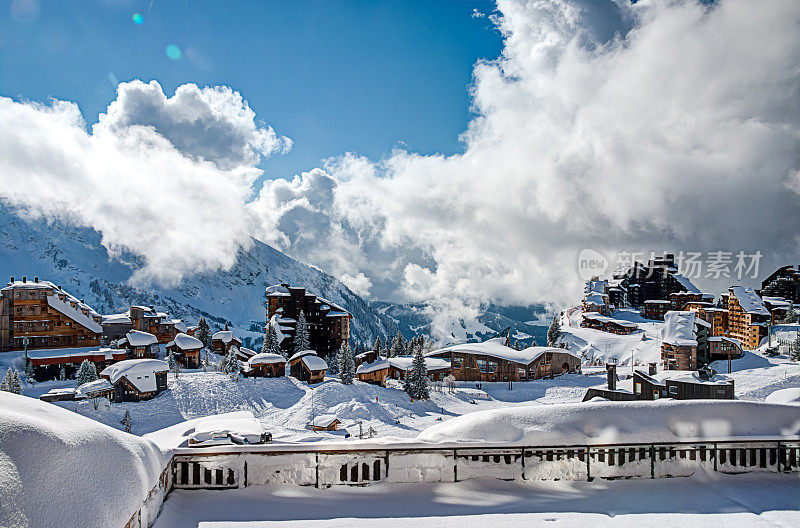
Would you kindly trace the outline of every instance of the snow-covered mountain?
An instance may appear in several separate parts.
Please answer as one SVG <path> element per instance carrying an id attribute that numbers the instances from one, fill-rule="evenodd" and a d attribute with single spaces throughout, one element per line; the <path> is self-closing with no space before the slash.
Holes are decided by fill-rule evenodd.
<path id="1" fill-rule="evenodd" d="M 284 282 L 305 287 L 309 292 L 320 295 L 346 307 L 353 315 L 353 338 L 371 343 L 377 335 L 394 335 L 398 328 L 390 318 L 379 313 L 365 301 L 332 276 L 293 259 L 258 240 L 246 251 L 240 251 L 236 263 L 230 270 L 198 274 L 185 278 L 177 288 L 164 288 L 154 285 L 145 289 L 130 286 L 127 281 L 142 264 L 137 255 L 125 254 L 111 260 L 98 232 L 87 228 L 77 228 L 57 222 L 49 224 L 43 220 L 27 221 L 0 203 L 0 285 L 12 275 L 19 278 L 25 275 L 31 280 L 36 276 L 52 281 L 88 303 L 101 313 L 113 313 L 123 311 L 132 304 L 151 305 L 194 323 L 203 315 L 213 327 L 221 326 L 227 319 L 241 332 L 253 329 L 252 339 L 262 331 L 265 314 L 265 289 L 267 285 Z"/>
<path id="2" fill-rule="evenodd" d="M 390 318 L 398 327 L 401 333 L 407 338 L 420 334 L 432 336 L 443 344 L 470 341 L 474 342 L 482 341 L 511 326 L 513 338 L 529 346 L 534 338 L 539 345 L 546 343 L 546 333 L 552 319 L 552 313 L 545 305 L 507 306 L 490 303 L 480 307 L 477 317 L 473 319 L 445 318 L 434 320 L 434 309 L 423 303 L 393 303 L 382 301 L 371 301 L 370 305 L 380 313 Z"/>

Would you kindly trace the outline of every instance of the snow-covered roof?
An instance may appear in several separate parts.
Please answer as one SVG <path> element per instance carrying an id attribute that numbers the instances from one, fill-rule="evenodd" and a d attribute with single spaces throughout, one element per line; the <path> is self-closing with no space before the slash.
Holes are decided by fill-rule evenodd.
<path id="1" fill-rule="evenodd" d="M 278 284 L 280 285 L 273 285 L 266 288 L 267 296 L 290 296 L 289 290 L 285 286 Z"/>
<path id="2" fill-rule="evenodd" d="M 336 421 L 340 421 L 335 415 L 329 414 L 323 414 L 315 417 L 308 424 L 317 427 L 328 427 Z"/>
<path id="3" fill-rule="evenodd" d="M 706 338 L 708 342 L 720 342 L 725 341 L 734 344 L 740 348 L 742 348 L 742 344 L 738 339 L 725 336 L 714 336 Z"/>
<path id="4" fill-rule="evenodd" d="M 125 338 L 130 345 L 135 347 L 151 345 L 157 343 L 158 341 L 157 337 L 147 332 L 136 330 L 131 330 L 126 334 Z"/>
<path id="5" fill-rule="evenodd" d="M 76 391 L 76 397 L 81 398 L 89 397 L 91 394 L 99 392 L 113 389 L 113 385 L 105 378 L 100 378 L 100 379 L 80 385 Z"/>
<path id="6" fill-rule="evenodd" d="M 760 297 L 751 288 L 740 286 L 733 286 L 730 290 L 737 300 L 742 309 L 746 313 L 769 316 L 770 312 L 765 307 Z"/>
<path id="7" fill-rule="evenodd" d="M 132 322 L 127 311 L 122 313 L 102 315 L 101 324 L 131 324 Z"/>
<path id="8" fill-rule="evenodd" d="M 64 395 L 75 394 L 78 389 L 69 387 L 70 388 L 53 388 L 44 394 L 55 396 L 60 395 Z"/>
<path id="9" fill-rule="evenodd" d="M 282 356 L 278 354 L 270 353 L 258 353 L 249 358 L 248 363 L 249 365 L 264 364 L 269 364 L 286 363 L 286 359 Z"/>
<path id="10" fill-rule="evenodd" d="M 460 344 L 433 351 L 426 354 L 426 356 L 433 356 L 445 353 L 455 352 L 459 353 L 485 355 L 518 363 L 527 365 L 539 358 L 543 354 L 548 352 L 568 354 L 580 358 L 566 349 L 547 347 L 530 347 L 520 350 L 516 350 L 504 345 L 505 338 L 500 337 L 491 339 L 481 343 L 468 343 Z"/>
<path id="11" fill-rule="evenodd" d="M 719 374 L 715 375 L 708 379 L 701 378 L 699 372 L 695 370 L 663 370 L 651 375 L 639 371 L 640 374 L 647 378 L 654 380 L 658 384 L 662 385 L 668 380 L 686 382 L 698 384 L 725 385 L 731 383 L 731 378 Z"/>
<path id="12" fill-rule="evenodd" d="M 173 319 L 168 322 L 168 323 L 173 325 L 175 329 L 179 332 L 183 333 L 187 333 L 189 330 L 189 328 L 182 319 Z"/>
<path id="13" fill-rule="evenodd" d="M 170 368 L 165 361 L 153 359 L 129 359 L 111 365 L 105 368 L 101 373 L 101 377 L 107 377 L 114 386 L 124 376 L 135 388 L 141 392 L 155 392 L 157 387 L 156 384 L 155 374 L 161 372 L 167 372 Z"/>
<path id="14" fill-rule="evenodd" d="M 611 323 L 616 324 L 623 327 L 630 328 L 638 328 L 637 324 L 629 321 L 621 320 L 606 316 L 598 314 L 592 313 L 585 313 L 582 315 L 584 319 L 593 320 L 602 323 Z"/>
<path id="15" fill-rule="evenodd" d="M 584 299 L 586 304 L 592 304 L 601 306 L 605 304 L 606 299 L 604 294 L 596 293 L 592 292 L 587 294 Z"/>
<path id="16" fill-rule="evenodd" d="M 257 354 L 256 353 L 255 351 L 249 348 L 245 347 L 238 347 L 240 352 L 244 355 L 248 357 L 252 357 Z"/>
<path id="17" fill-rule="evenodd" d="M 644 301 L 644 304 L 655 304 L 666 305 L 670 304 L 670 301 L 666 300 L 660 300 L 655 299 L 651 300 L 648 300 Z"/>
<path id="18" fill-rule="evenodd" d="M 349 315 L 349 313 L 346 309 L 339 305 L 329 300 L 322 297 L 317 296 L 317 300 L 323 304 L 328 305 L 331 311 L 336 312 L 340 312 L 334 315 Z"/>
<path id="19" fill-rule="evenodd" d="M 221 341 L 226 344 L 227 344 L 234 340 L 241 341 L 233 335 L 233 331 L 229 330 L 225 330 L 216 332 L 212 336 L 212 340 L 217 340 Z"/>
<path id="20" fill-rule="evenodd" d="M 390 364 L 388 360 L 384 359 L 379 359 L 371 363 L 361 363 L 356 370 L 356 374 L 365 374 L 389 368 Z"/>
<path id="21" fill-rule="evenodd" d="M 674 277 L 688 292 L 695 293 L 701 293 L 701 291 L 686 277 L 679 273 L 672 273 L 672 277 Z"/>
<path id="22" fill-rule="evenodd" d="M 173 345 L 182 350 L 194 350 L 203 348 L 203 343 L 198 339 L 183 333 L 178 333 L 175 337 L 173 341 L 169 342 L 166 346 L 169 347 Z"/>
<path id="23" fill-rule="evenodd" d="M 87 347 L 80 347 L 78 348 L 50 349 L 37 349 L 28 351 L 28 357 L 33 360 L 38 359 L 66 358 L 87 356 L 95 358 L 98 360 L 112 360 L 114 356 L 126 356 L 125 350 L 107 348 Z"/>
<path id="24" fill-rule="evenodd" d="M 469 413 L 440 423 L 428 428 L 418 435 L 417 440 L 429 442 L 470 442 L 507 443 L 519 446 L 584 445 L 687 441 L 707 439 L 762 437 L 796 437 L 800 432 L 800 414 L 794 406 L 735 400 L 663 400 L 652 401 L 592 402 L 502 408 Z"/>
<path id="25" fill-rule="evenodd" d="M 664 325 L 662 329 L 662 341 L 668 344 L 678 346 L 697 346 L 695 327 L 696 313 L 689 311 L 668 311 L 664 317 Z"/>
<path id="26" fill-rule="evenodd" d="M 593 293 L 604 294 L 608 285 L 608 280 L 590 280 L 586 282 L 585 291 L 586 294 Z"/>
<path id="27" fill-rule="evenodd" d="M 98 334 L 102 334 L 102 329 L 101 325 L 78 309 L 73 307 L 68 301 L 62 301 L 56 294 L 47 296 L 48 305 L 69 318 L 93 332 Z M 89 307 L 84 305 L 87 309 Z"/>
<path id="28" fill-rule="evenodd" d="M 326 370 L 328 367 L 327 363 L 321 358 L 315 355 L 307 355 L 302 357 L 302 361 L 305 366 L 311 371 L 317 371 Z"/>
<path id="29" fill-rule="evenodd" d="M 158 482 L 160 474 L 167 464 L 160 449 L 152 442 L 135 435 L 128 434 L 66 409 L 36 399 L 0 391 L 0 440 L 4 461 L 2 476 L 3 514 L 4 526 L 50 527 L 54 526 L 97 527 L 124 527 Z"/>
<path id="30" fill-rule="evenodd" d="M 763 296 L 762 299 L 765 302 L 770 304 L 775 307 L 789 308 L 792 304 L 792 302 L 785 299 L 781 297 L 767 296 Z"/>
<path id="31" fill-rule="evenodd" d="M 305 350 L 299 351 L 291 356 L 290 355 L 289 361 L 293 361 L 307 355 L 317 355 L 317 352 L 314 350 L 312 350 L 308 349 L 310 350 Z"/>
<path id="32" fill-rule="evenodd" d="M 265 431 L 261 424 L 250 411 L 239 411 L 197 419 L 194 423 L 193 433 L 187 435 L 195 443 L 209 442 L 221 436 L 230 436 L 246 443 L 259 443 Z"/>
<path id="33" fill-rule="evenodd" d="M 432 357 L 424 357 L 426 369 L 430 372 L 433 371 L 451 369 L 450 361 L 445 359 Z M 401 370 L 406 371 L 410 370 L 413 360 L 413 356 L 396 356 L 388 359 L 389 364 L 394 367 Z"/>

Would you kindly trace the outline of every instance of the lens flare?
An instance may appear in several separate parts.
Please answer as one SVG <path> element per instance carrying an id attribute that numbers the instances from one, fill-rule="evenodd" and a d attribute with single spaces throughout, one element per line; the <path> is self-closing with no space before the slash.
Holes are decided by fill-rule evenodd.
<path id="1" fill-rule="evenodd" d="M 166 47 L 166 53 L 167 57 L 173 60 L 179 60 L 182 54 L 180 49 L 177 45 L 171 44 Z"/>
<path id="2" fill-rule="evenodd" d="M 135 24 L 139 25 L 143 24 L 144 20 L 143 16 L 139 13 L 135 13 L 132 15 L 132 19 Z"/>

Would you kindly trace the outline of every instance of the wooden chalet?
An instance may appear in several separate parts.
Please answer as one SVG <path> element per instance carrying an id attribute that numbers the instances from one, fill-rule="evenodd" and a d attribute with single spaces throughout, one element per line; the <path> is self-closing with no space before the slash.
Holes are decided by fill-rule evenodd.
<path id="1" fill-rule="evenodd" d="M 243 370 L 244 375 L 250 377 L 262 377 L 273 378 L 285 376 L 286 365 L 287 361 L 284 357 L 277 354 L 269 353 L 260 353 L 254 355 L 248 359 Z"/>
<path id="2" fill-rule="evenodd" d="M 101 378 L 106 380 L 113 388 L 113 395 L 110 399 L 115 402 L 140 401 L 152 398 L 167 388 L 167 374 L 169 367 L 165 361 L 153 359 L 129 359 L 106 367 L 100 374 Z"/>
<path id="3" fill-rule="evenodd" d="M 712 325 L 700 318 L 696 312 L 682 311 L 668 311 L 664 318 L 665 323 L 661 331 L 662 342 L 661 351 L 664 368 L 670 370 L 697 370 L 698 362 L 709 363 L 708 350 L 708 331 Z"/>
<path id="4" fill-rule="evenodd" d="M 445 348 L 428 353 L 426 357 L 442 358 L 450 361 L 453 376 L 460 381 L 482 381 L 486 382 L 507 381 L 524 381 L 556 376 L 561 374 L 580 372 L 581 362 L 579 357 L 565 349 L 546 347 L 529 347 L 519 351 L 504 345 L 505 338 L 495 338 L 481 343 L 466 343 Z"/>
<path id="5" fill-rule="evenodd" d="M 301 312 L 304 314 L 308 328 L 310 348 L 317 351 L 321 357 L 329 357 L 341 348 L 343 344 L 348 342 L 350 335 L 350 322 L 352 315 L 342 307 L 327 299 L 308 293 L 304 288 L 291 286 L 288 284 L 272 285 L 266 289 L 267 303 L 267 319 L 276 331 L 282 349 L 288 353 L 292 352 L 296 324 Z"/>
<path id="6" fill-rule="evenodd" d="M 233 335 L 233 331 L 229 330 L 217 331 L 212 335 L 211 348 L 213 352 L 219 355 L 227 355 L 231 347 L 236 347 L 237 351 L 242 345 L 242 341 Z"/>
<path id="7" fill-rule="evenodd" d="M 663 398 L 682 399 L 734 399 L 734 380 L 704 370 L 698 371 L 687 371 L 667 370 L 656 373 L 648 374 L 636 369 L 632 378 L 620 383 L 619 386 L 610 382 L 608 388 L 592 388 L 588 389 L 582 401 L 588 401 L 594 398 L 599 397 L 614 401 L 655 400 Z"/>
<path id="8" fill-rule="evenodd" d="M 381 386 L 385 386 L 386 379 L 389 377 L 389 373 L 390 365 L 389 361 L 383 358 L 380 358 L 372 362 L 362 362 L 356 369 L 356 378 L 360 381 Z"/>
<path id="9" fill-rule="evenodd" d="M 428 377 L 431 381 L 438 382 L 451 373 L 451 366 L 449 360 L 435 357 L 425 357 L 425 364 Z M 388 373 L 388 377 L 392 379 L 404 380 L 411 369 L 413 360 L 413 356 L 396 356 L 388 359 L 390 365 Z"/>
<path id="10" fill-rule="evenodd" d="M 196 338 L 183 333 L 178 333 L 175 337 L 173 341 L 169 342 L 165 347 L 168 354 L 173 353 L 181 365 L 188 369 L 194 369 L 199 368 L 201 359 L 201 352 L 203 345 L 201 341 Z"/>
<path id="11" fill-rule="evenodd" d="M 360 366 L 363 363 L 373 363 L 379 359 L 379 355 L 374 351 L 370 350 L 359 354 L 355 356 L 354 361 L 356 367 Z"/>
<path id="12" fill-rule="evenodd" d="M 33 281 L 29 281 L 23 276 L 21 281 L 15 281 L 13 276 L 4 289 L 0 289 L 0 351 L 21 350 L 26 348 L 26 341 L 28 350 L 37 349 L 76 348 L 100 346 L 102 331 L 100 314 L 88 305 L 49 281 L 41 281 L 35 276 Z"/>
<path id="13" fill-rule="evenodd" d="M 341 421 L 333 415 L 327 414 L 316 416 L 307 426 L 307 428 L 314 431 L 329 431 L 338 430 L 339 425 L 341 425 Z"/>
<path id="14" fill-rule="evenodd" d="M 588 312 L 582 314 L 583 321 L 582 322 L 582 327 L 590 328 L 620 335 L 625 335 L 630 334 L 638 330 L 638 324 L 631 322 L 612 318 L 595 313 Z"/>
<path id="15" fill-rule="evenodd" d="M 156 358 L 158 350 L 158 339 L 152 334 L 146 332 L 135 330 L 131 330 L 123 337 L 117 341 L 117 346 L 128 351 L 128 358 L 139 359 Z"/>
<path id="16" fill-rule="evenodd" d="M 117 349 L 90 347 L 81 348 L 45 349 L 28 350 L 28 359 L 33 366 L 35 379 L 40 380 L 55 379 L 63 366 L 67 375 L 72 376 L 84 360 L 94 363 L 98 371 L 113 363 L 127 359 L 127 351 L 123 349 Z"/>
<path id="17" fill-rule="evenodd" d="M 180 333 L 186 333 L 189 327 L 180 319 L 170 319 L 168 312 L 159 312 L 152 306 L 132 306 L 129 310 L 129 316 L 132 325 L 132 329 L 147 332 L 156 336 L 160 344 L 165 344 L 171 341 Z"/>
<path id="18" fill-rule="evenodd" d="M 744 356 L 744 352 L 740 342 L 734 338 L 723 336 L 713 336 L 708 338 L 709 353 L 711 361 L 734 359 L 738 359 Z"/>
<path id="19" fill-rule="evenodd" d="M 328 366 L 326 362 L 317 355 L 316 351 L 312 350 L 305 350 L 295 354 L 289 359 L 290 375 L 302 381 L 312 384 L 324 381 Z"/>

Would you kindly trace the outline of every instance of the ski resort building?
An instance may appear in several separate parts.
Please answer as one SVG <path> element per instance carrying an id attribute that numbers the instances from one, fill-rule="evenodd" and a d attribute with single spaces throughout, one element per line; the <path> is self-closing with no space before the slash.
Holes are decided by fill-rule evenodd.
<path id="1" fill-rule="evenodd" d="M 341 425 L 341 421 L 336 416 L 329 414 L 325 414 L 314 417 L 311 422 L 307 425 L 307 428 L 314 431 L 331 431 L 338 430 L 339 425 Z"/>
<path id="2" fill-rule="evenodd" d="M 710 361 L 708 343 L 708 335 L 711 325 L 698 316 L 695 312 L 683 311 L 668 311 L 664 318 L 665 323 L 662 329 L 662 345 L 661 349 L 662 363 L 667 370 L 694 370 L 698 368 L 698 361 L 706 364 Z"/>
<path id="3" fill-rule="evenodd" d="M 112 402 L 125 402 L 146 400 L 154 397 L 159 393 L 167 388 L 167 373 L 169 369 L 168 364 L 164 361 L 153 359 L 129 359 L 109 366 L 100 373 L 100 377 L 108 382 L 113 388 Z"/>
<path id="4" fill-rule="evenodd" d="M 83 302 L 49 281 L 41 281 L 36 277 L 30 282 L 23 276 L 21 281 L 15 281 L 13 276 L 5 288 L 0 289 L 0 351 L 21 350 L 26 349 L 26 339 L 28 349 L 50 349 L 100 346 L 102 331 L 100 314 Z"/>
<path id="5" fill-rule="evenodd" d="M 316 351 L 312 350 L 305 350 L 297 353 L 289 358 L 290 374 L 293 377 L 310 384 L 323 382 L 328 368 L 327 363 L 317 355 Z"/>
<path id="6" fill-rule="evenodd" d="M 620 320 L 594 313 L 584 313 L 583 316 L 582 326 L 599 330 L 619 335 L 625 335 L 630 334 L 638 329 L 638 325 L 632 322 Z"/>
<path id="7" fill-rule="evenodd" d="M 724 308 L 712 306 L 710 307 L 701 306 L 696 310 L 699 316 L 711 325 L 710 336 L 723 336 L 727 335 L 728 329 L 728 310 Z M 695 311 L 690 306 L 687 311 Z"/>
<path id="8" fill-rule="evenodd" d="M 664 315 L 670 310 L 671 302 L 664 300 L 646 300 L 644 303 L 644 307 L 642 311 L 642 315 L 645 319 L 658 320 L 664 320 Z"/>
<path id="9" fill-rule="evenodd" d="M 668 398 L 684 400 L 691 399 L 734 399 L 734 382 L 730 378 L 705 371 L 666 370 L 658 373 L 648 374 L 636 369 L 631 380 L 626 380 L 625 384 L 618 387 L 614 384 L 606 388 L 589 388 L 582 401 L 588 401 L 594 398 L 599 397 L 614 401 L 653 400 L 664 398 Z"/>
<path id="10" fill-rule="evenodd" d="M 610 302 L 616 307 L 631 306 L 637 308 L 642 307 L 647 300 L 669 301 L 673 293 L 685 292 L 707 298 L 690 280 L 679 272 L 676 265 L 674 254 L 666 253 L 660 256 L 655 256 L 645 264 L 635 261 L 628 265 L 620 267 L 613 274 L 613 279 L 608 281 Z M 671 306 L 667 309 L 682 309 L 682 306 Z"/>
<path id="11" fill-rule="evenodd" d="M 152 334 L 146 332 L 135 330 L 130 330 L 125 336 L 117 340 L 117 347 L 127 350 L 128 354 L 128 358 L 139 359 L 156 358 L 158 350 L 158 339 Z"/>
<path id="12" fill-rule="evenodd" d="M 725 336 L 713 336 L 708 338 L 709 354 L 711 361 L 734 359 L 738 359 L 743 357 L 744 352 L 740 342 L 736 339 Z"/>
<path id="13" fill-rule="evenodd" d="M 425 357 L 425 364 L 428 377 L 432 382 L 440 381 L 449 374 L 451 373 L 451 366 L 449 360 L 433 357 Z M 390 366 L 388 374 L 390 379 L 404 380 L 412 368 L 413 356 L 397 356 L 388 359 Z"/>
<path id="14" fill-rule="evenodd" d="M 217 332 L 212 335 L 211 348 L 214 353 L 221 355 L 227 355 L 231 347 L 236 347 L 237 351 L 242 345 L 242 341 L 238 338 L 234 336 L 232 331 L 227 330 Z"/>
<path id="15" fill-rule="evenodd" d="M 771 315 L 758 295 L 750 288 L 739 286 L 731 286 L 727 297 L 728 311 L 728 336 L 736 339 L 747 349 L 754 349 L 758 347 L 761 339 L 766 336 L 769 324 L 771 320 Z"/>
<path id="16" fill-rule="evenodd" d="M 349 340 L 351 314 L 340 306 L 324 298 L 308 293 L 304 288 L 291 286 L 287 284 L 269 286 L 266 291 L 267 301 L 267 319 L 276 331 L 282 349 L 292 354 L 296 324 L 302 311 L 305 317 L 309 336 L 310 347 L 322 357 L 328 357 Z"/>
<path id="17" fill-rule="evenodd" d="M 586 283 L 584 298 L 582 304 L 584 312 L 596 312 L 602 314 L 610 314 L 612 309 L 608 292 L 608 281 L 599 279 L 598 277 L 594 277 Z"/>
<path id="18" fill-rule="evenodd" d="M 132 306 L 128 311 L 116 314 L 103 315 L 101 322 L 103 330 L 103 343 L 109 343 L 114 339 L 119 339 L 132 330 L 149 333 L 156 336 L 159 344 L 165 344 L 172 340 L 179 332 L 188 333 L 188 326 L 180 319 L 170 319 L 168 312 L 157 312 L 153 306 Z"/>
<path id="19" fill-rule="evenodd" d="M 71 377 L 85 359 L 94 364 L 98 371 L 113 363 L 127 359 L 129 353 L 123 349 L 117 349 L 90 347 L 81 347 L 79 348 L 49 349 L 37 349 L 28 351 L 28 358 L 34 368 L 34 376 L 38 380 L 56 379 L 63 366 L 66 375 Z"/>
<path id="20" fill-rule="evenodd" d="M 761 292 L 761 296 L 779 297 L 796 304 L 800 304 L 800 270 L 796 269 L 791 265 L 787 265 L 780 268 L 767 277 L 762 283 Z"/>
<path id="21" fill-rule="evenodd" d="M 165 347 L 168 354 L 173 353 L 180 364 L 184 367 L 190 369 L 194 369 L 199 368 L 201 359 L 200 354 L 203 345 L 201 341 L 196 338 L 183 333 L 178 333 L 175 337 L 173 341 L 169 342 Z"/>
<path id="22" fill-rule="evenodd" d="M 430 352 L 425 356 L 450 360 L 453 377 L 459 381 L 524 381 L 559 375 L 565 373 L 580 372 L 581 358 L 565 349 L 546 347 L 529 347 L 519 351 L 504 345 L 505 338 L 494 338 L 481 343 L 465 343 Z"/>
<path id="23" fill-rule="evenodd" d="M 284 357 L 277 354 L 267 353 L 258 353 L 248 359 L 243 369 L 243 374 L 248 377 L 261 377 L 272 378 L 285 376 L 286 365 L 287 361 Z"/>
<path id="24" fill-rule="evenodd" d="M 390 364 L 388 360 L 383 358 L 380 358 L 371 362 L 361 362 L 356 369 L 356 378 L 360 381 L 381 386 L 385 386 L 386 379 L 389 377 Z"/>

